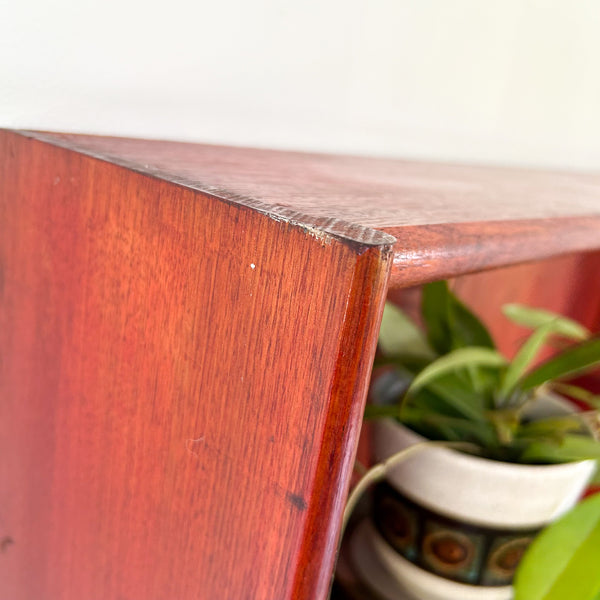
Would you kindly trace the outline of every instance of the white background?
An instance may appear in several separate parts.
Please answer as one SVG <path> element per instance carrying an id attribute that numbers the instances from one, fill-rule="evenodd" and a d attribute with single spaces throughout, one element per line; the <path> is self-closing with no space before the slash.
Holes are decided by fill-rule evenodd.
<path id="1" fill-rule="evenodd" d="M 275 0 L 149 1 L 131 0 L 0 0 L 0 126 L 100 133 L 274 147 L 427 158 L 447 160 L 600 169 L 600 3 L 596 0 Z"/>

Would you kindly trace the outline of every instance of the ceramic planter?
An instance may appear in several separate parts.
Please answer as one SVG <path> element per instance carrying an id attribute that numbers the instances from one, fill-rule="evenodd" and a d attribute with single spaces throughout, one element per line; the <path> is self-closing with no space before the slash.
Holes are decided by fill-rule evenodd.
<path id="1" fill-rule="evenodd" d="M 372 525 L 362 527 L 360 534 L 375 555 L 388 580 L 395 580 L 416 598 L 427 600 L 502 600 L 511 598 L 511 581 L 518 562 L 526 547 L 541 528 L 561 515 L 575 504 L 595 470 L 595 461 L 540 466 L 513 464 L 490 460 L 439 447 L 425 447 L 394 467 L 388 475 L 388 482 L 377 487 L 374 494 L 374 517 Z M 391 419 L 374 424 L 374 459 L 379 462 L 407 447 L 425 439 Z M 363 573 L 369 580 L 373 573 Z"/>

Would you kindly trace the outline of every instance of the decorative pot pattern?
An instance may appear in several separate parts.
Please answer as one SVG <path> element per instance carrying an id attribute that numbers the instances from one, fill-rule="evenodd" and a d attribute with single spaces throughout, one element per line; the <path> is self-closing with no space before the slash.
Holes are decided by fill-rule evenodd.
<path id="1" fill-rule="evenodd" d="M 473 525 L 447 517 L 414 503 L 389 485 L 384 483 L 377 486 L 374 495 L 374 522 L 381 535 L 392 548 L 406 559 L 432 573 L 451 580 L 472 585 L 499 586 L 510 585 L 521 556 L 540 529 L 498 529 Z"/>
<path id="2" fill-rule="evenodd" d="M 423 600 L 506 600 L 511 597 L 510 583 L 521 555 L 539 530 L 571 508 L 581 495 L 596 466 L 593 460 L 570 463 L 538 466 L 506 463 L 464 454 L 447 448 L 425 446 L 388 469 L 386 485 L 380 485 L 375 494 L 374 525 L 366 534 L 380 563 L 397 585 L 410 590 L 412 595 Z M 382 462 L 404 448 L 426 441 L 421 436 L 392 420 L 382 420 L 374 424 L 373 448 L 375 461 Z"/>

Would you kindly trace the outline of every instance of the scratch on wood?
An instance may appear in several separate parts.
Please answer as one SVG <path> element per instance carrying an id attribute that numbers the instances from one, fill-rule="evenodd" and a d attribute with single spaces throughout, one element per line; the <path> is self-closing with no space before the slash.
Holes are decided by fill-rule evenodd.
<path id="1" fill-rule="evenodd" d="M 332 243 L 332 238 L 352 242 L 362 246 L 393 246 L 396 240 L 393 236 L 379 229 L 362 225 L 334 217 L 324 217 L 312 216 L 285 205 L 273 203 L 199 180 L 189 174 L 176 174 L 159 166 L 126 158 L 120 155 L 86 146 L 85 136 L 78 138 L 60 137 L 55 134 L 29 131 L 18 131 L 16 133 L 100 160 L 110 162 L 121 167 L 192 189 L 205 194 L 209 194 L 226 202 L 241 205 L 266 215 L 271 219 L 301 228 L 324 245 Z"/>
<path id="2" fill-rule="evenodd" d="M 303 224 L 300 227 L 309 235 L 319 241 L 324 245 L 330 245 L 332 241 L 331 235 L 315 227 L 309 225 Z"/>
<path id="3" fill-rule="evenodd" d="M 186 440 L 186 448 L 189 453 L 199 457 L 201 447 L 205 439 L 203 435 L 199 437 L 194 439 L 192 438 Z"/>

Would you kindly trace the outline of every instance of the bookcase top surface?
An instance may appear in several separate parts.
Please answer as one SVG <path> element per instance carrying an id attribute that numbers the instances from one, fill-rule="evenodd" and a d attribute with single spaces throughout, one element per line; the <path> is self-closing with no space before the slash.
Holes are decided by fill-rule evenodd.
<path id="1" fill-rule="evenodd" d="M 39 132 L 18 132 L 25 136 L 89 155 L 234 202 L 251 206 L 274 216 L 299 215 L 299 223 L 306 222 L 331 233 L 362 232 L 358 237 L 371 243 L 394 243 L 395 274 L 391 283 L 408 283 L 397 276 L 403 263 L 422 264 L 426 279 L 541 258 L 560 253 L 600 248 L 600 173 L 537 170 L 508 167 L 462 165 L 340 155 L 318 154 L 175 142 Z M 430 263 L 442 257 L 447 267 L 440 271 Z M 450 262 L 462 261 L 460 266 L 448 269 Z"/>
<path id="2" fill-rule="evenodd" d="M 287 207 L 312 216 L 338 218 L 363 226 L 383 229 L 405 226 L 449 223 L 531 219 L 600 214 L 600 173 L 558 171 L 422 162 L 392 159 L 306 153 L 186 143 L 66 134 L 41 133 L 32 135 L 143 170 L 157 172 L 162 177 L 202 189 L 218 189 L 233 195 L 257 200 L 274 208 Z"/>

